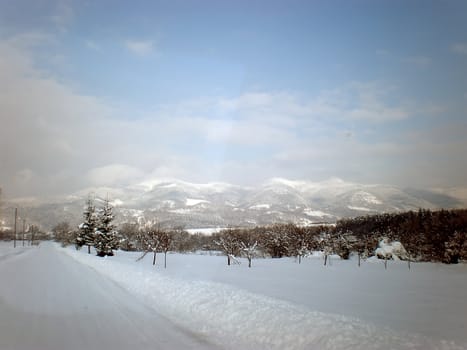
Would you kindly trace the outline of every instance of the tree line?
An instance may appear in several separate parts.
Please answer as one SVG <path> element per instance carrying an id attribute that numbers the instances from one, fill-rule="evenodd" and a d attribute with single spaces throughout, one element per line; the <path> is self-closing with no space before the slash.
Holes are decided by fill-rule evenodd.
<path id="1" fill-rule="evenodd" d="M 352 253 L 358 256 L 358 264 L 363 259 L 376 255 L 377 246 L 383 239 L 387 242 L 400 242 L 407 254 L 400 258 L 410 261 L 424 261 L 454 263 L 467 259 L 467 210 L 447 210 L 433 211 L 424 209 L 398 213 L 372 215 L 342 219 L 333 225 L 309 226 L 305 227 L 292 224 L 276 224 L 251 228 L 228 228 L 208 236 L 200 234 L 190 234 L 181 228 L 165 227 L 158 225 L 142 229 L 138 224 L 127 223 L 120 225 L 118 233 L 111 223 L 113 218 L 110 205 L 106 203 L 99 212 L 89 201 L 83 215 L 84 221 L 77 230 L 71 230 L 66 223 L 61 223 L 54 228 L 55 239 L 66 244 L 74 244 L 78 247 L 88 246 L 88 253 L 93 245 L 99 256 L 112 255 L 114 250 L 118 248 L 130 251 L 142 251 L 144 256 L 151 253 L 155 265 L 157 253 L 164 253 L 164 266 L 168 252 L 221 251 L 226 257 L 228 265 L 236 261 L 237 257 L 244 256 L 251 267 L 253 257 L 296 257 L 298 262 L 314 251 L 322 251 L 325 265 L 330 254 L 337 254 L 343 259 L 348 259 Z"/>

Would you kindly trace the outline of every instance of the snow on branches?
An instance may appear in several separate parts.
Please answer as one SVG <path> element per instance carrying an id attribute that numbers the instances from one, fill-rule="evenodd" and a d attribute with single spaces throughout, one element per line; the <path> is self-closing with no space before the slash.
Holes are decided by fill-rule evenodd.
<path id="1" fill-rule="evenodd" d="M 88 245 L 88 254 L 92 245 L 95 247 L 98 256 L 113 256 L 113 250 L 118 249 L 119 240 L 118 239 L 118 234 L 113 223 L 114 218 L 113 209 L 108 199 L 104 200 L 104 206 L 97 210 L 92 199 L 88 197 L 83 215 L 84 221 L 78 226 L 79 230 L 76 240 L 76 245 L 78 249 L 84 245 Z"/>
<path id="2" fill-rule="evenodd" d="M 137 238 L 143 250 L 143 255 L 136 260 L 138 261 L 142 259 L 149 253 L 153 253 L 153 265 L 156 265 L 156 258 L 158 250 L 164 252 L 164 267 L 167 268 L 167 253 L 172 247 L 174 236 L 174 232 L 162 229 L 160 225 L 158 224 L 152 227 L 148 230 L 139 232 Z"/>

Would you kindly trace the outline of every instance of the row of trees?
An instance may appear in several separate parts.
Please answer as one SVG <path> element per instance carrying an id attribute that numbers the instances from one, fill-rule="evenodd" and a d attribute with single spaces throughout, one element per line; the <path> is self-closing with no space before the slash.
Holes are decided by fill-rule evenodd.
<path id="1" fill-rule="evenodd" d="M 410 258 L 422 261 L 427 261 L 451 263 L 456 263 L 460 260 L 467 260 L 467 209 L 434 211 L 421 209 L 417 212 L 411 211 L 401 213 L 381 214 L 341 220 L 337 222 L 336 231 L 345 232 L 350 232 L 360 241 L 364 241 L 368 235 L 387 238 L 393 241 L 400 241 L 407 251 Z"/>
<path id="2" fill-rule="evenodd" d="M 153 264 L 155 264 L 157 251 L 165 254 L 164 265 L 166 265 L 167 252 L 171 251 L 184 252 L 200 250 L 220 250 L 225 254 L 229 265 L 239 256 L 247 257 L 250 267 L 253 258 L 258 256 L 278 258 L 286 256 L 295 256 L 300 264 L 303 257 L 314 251 L 323 251 L 325 265 L 330 254 L 337 254 L 343 259 L 348 259 L 352 252 L 357 255 L 359 265 L 361 259 L 375 255 L 375 250 L 382 239 L 401 242 L 408 254 L 402 259 L 421 261 L 441 261 L 447 263 L 456 263 L 460 260 L 467 260 L 467 210 L 445 210 L 437 211 L 423 210 L 400 213 L 374 215 L 340 220 L 333 226 L 320 226 L 302 227 L 292 224 L 280 224 L 251 228 L 230 228 L 210 236 L 190 234 L 180 228 L 164 228 L 159 225 L 141 231 L 137 224 L 126 223 L 120 226 L 118 235 L 112 224 L 113 215 L 108 200 L 101 210 L 96 210 L 89 200 L 84 215 L 84 221 L 75 233 L 67 233 L 67 228 L 60 229 L 60 224 L 54 229 L 55 237 L 66 244 L 75 243 L 79 246 L 87 245 L 89 252 L 91 246 L 95 246 L 99 256 L 112 255 L 112 250 L 117 248 L 142 251 L 144 256 L 153 253 Z"/>
<path id="3" fill-rule="evenodd" d="M 226 254 L 229 265 L 233 256 L 243 255 L 247 257 L 251 267 L 251 256 L 261 254 L 277 258 L 285 256 L 295 256 L 301 262 L 302 257 L 314 251 L 323 251 L 325 265 L 330 254 L 337 254 L 343 259 L 348 259 L 353 251 L 358 257 L 359 266 L 362 258 L 373 256 L 381 241 L 388 242 L 400 242 L 397 246 L 402 248 L 404 252 L 399 258 L 410 261 L 426 261 L 450 263 L 457 263 L 461 260 L 467 260 L 467 210 L 443 210 L 439 211 L 419 210 L 421 211 L 367 216 L 341 220 L 334 226 L 302 227 L 292 224 L 278 224 L 265 227 L 258 227 L 250 229 L 231 229 L 225 230 L 213 236 L 211 246 L 217 246 Z M 377 258 L 392 259 L 393 255 L 379 253 Z"/>
<path id="4" fill-rule="evenodd" d="M 276 224 L 270 226 L 247 229 L 230 229 L 224 230 L 212 236 L 212 241 L 213 247 L 222 250 L 227 257 L 227 264 L 230 265 L 233 256 L 243 256 L 247 258 L 251 268 L 251 259 L 256 256 L 268 256 L 274 258 L 281 258 L 287 256 L 293 256 L 297 258 L 298 263 L 301 263 L 303 257 L 310 254 L 314 251 L 322 251 L 324 255 L 324 264 L 326 265 L 328 260 L 328 256 L 332 254 L 338 254 L 344 259 L 348 259 L 352 250 L 357 250 L 357 240 L 349 233 L 344 233 L 336 231 L 332 226 L 302 227 L 292 224 Z M 364 246 L 359 250 L 367 256 L 370 255 L 370 247 L 366 251 Z"/>

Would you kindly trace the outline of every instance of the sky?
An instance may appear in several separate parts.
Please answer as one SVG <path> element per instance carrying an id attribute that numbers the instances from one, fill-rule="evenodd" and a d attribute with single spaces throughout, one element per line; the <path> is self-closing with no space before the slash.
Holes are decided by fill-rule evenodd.
<path id="1" fill-rule="evenodd" d="M 467 186 L 467 1 L 201 1 L 39 0 L 0 0 L 0 186 L 7 197 L 37 197 L 70 193 L 89 187 L 132 185 L 149 179 L 175 178 L 198 183 L 221 181 L 242 185 L 254 185 L 273 177 L 317 181 L 335 177 L 359 183 L 377 183 L 420 188 Z"/>

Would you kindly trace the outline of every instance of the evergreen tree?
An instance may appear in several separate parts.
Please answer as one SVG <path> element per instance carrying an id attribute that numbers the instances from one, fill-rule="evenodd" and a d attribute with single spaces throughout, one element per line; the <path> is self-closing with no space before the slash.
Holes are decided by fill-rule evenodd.
<path id="1" fill-rule="evenodd" d="M 90 254 L 90 250 L 91 246 L 94 246 L 95 240 L 95 233 L 97 225 L 97 217 L 95 207 L 91 198 L 87 198 L 86 207 L 83 213 L 84 222 L 78 226 L 79 230 L 76 239 L 76 246 L 79 248 L 84 245 L 88 245 L 88 254 Z"/>
<path id="2" fill-rule="evenodd" d="M 107 198 L 104 203 L 104 207 L 99 212 L 98 226 L 95 232 L 95 246 L 98 256 L 113 256 L 113 250 L 118 248 L 118 235 L 113 224 L 114 217 L 113 213 L 113 209 Z"/>

